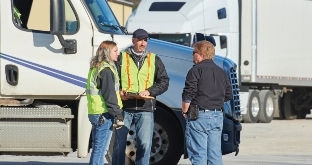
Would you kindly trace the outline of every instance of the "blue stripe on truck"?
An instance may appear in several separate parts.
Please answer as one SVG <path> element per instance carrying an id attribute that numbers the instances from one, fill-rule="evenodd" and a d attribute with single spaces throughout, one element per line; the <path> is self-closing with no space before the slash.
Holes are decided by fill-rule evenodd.
<path id="1" fill-rule="evenodd" d="M 85 88 L 87 79 L 86 78 L 75 75 L 68 73 L 52 68 L 48 67 L 38 64 L 28 61 L 5 54 L 1 53 L 0 56 L 1 58 L 12 62 L 23 66 L 31 69 L 45 74 L 67 82 L 83 88 Z"/>

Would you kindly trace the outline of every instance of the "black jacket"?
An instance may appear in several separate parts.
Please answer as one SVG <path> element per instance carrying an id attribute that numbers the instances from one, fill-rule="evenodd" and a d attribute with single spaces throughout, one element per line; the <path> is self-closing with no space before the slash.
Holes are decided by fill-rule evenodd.
<path id="1" fill-rule="evenodd" d="M 223 107 L 224 103 L 232 98 L 232 91 L 229 79 L 224 70 L 223 70 L 218 66 L 211 60 L 204 60 L 199 63 L 193 66 L 189 71 L 186 78 L 185 85 L 182 95 L 182 100 L 186 102 L 191 102 L 192 105 L 198 105 L 202 109 L 219 109 Z"/>
<path id="2" fill-rule="evenodd" d="M 169 84 L 169 78 L 166 71 L 164 64 L 158 56 L 156 56 L 155 63 L 155 68 L 154 83 L 151 87 L 147 89 L 150 93 L 150 97 L 151 96 L 155 97 L 167 91 Z M 155 108 L 156 100 L 151 100 L 149 99 L 145 100 L 137 99 L 129 99 L 127 100 L 123 100 L 124 109 L 131 110 L 136 110 L 151 111 L 155 110 Z M 130 46 L 129 48 L 125 50 L 131 57 L 135 63 L 136 64 L 138 64 L 138 68 L 140 69 L 143 63 L 146 58 L 147 53 L 141 56 L 136 55 L 132 53 L 131 48 Z M 120 76 L 121 78 L 121 73 L 122 55 L 122 51 L 121 54 L 118 58 L 118 61 L 116 62 L 116 66 Z"/>
<path id="3" fill-rule="evenodd" d="M 123 120 L 122 113 L 122 111 L 119 106 L 115 89 L 115 79 L 114 74 L 111 70 L 110 68 L 104 68 L 100 73 L 98 77 L 97 78 L 97 88 L 100 89 L 101 93 L 102 94 L 106 104 L 108 111 L 109 114 L 119 119 L 119 120 Z"/>

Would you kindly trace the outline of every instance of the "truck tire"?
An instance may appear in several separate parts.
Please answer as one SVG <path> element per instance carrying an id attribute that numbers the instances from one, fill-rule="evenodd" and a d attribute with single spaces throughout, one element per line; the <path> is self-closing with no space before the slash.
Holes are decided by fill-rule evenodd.
<path id="1" fill-rule="evenodd" d="M 257 123 L 259 120 L 260 104 L 259 92 L 255 90 L 253 90 L 252 92 L 251 90 L 250 96 L 248 100 L 247 112 L 244 116 L 243 114 L 243 121 L 246 123 Z"/>
<path id="2" fill-rule="evenodd" d="M 155 126 L 154 131 L 152 151 L 150 160 L 150 164 L 153 165 L 178 164 L 179 161 L 184 150 L 184 134 L 180 122 L 173 114 L 168 112 L 168 110 L 158 107 L 154 114 L 155 116 Z"/>
<path id="3" fill-rule="evenodd" d="M 259 117 L 259 122 L 266 123 L 270 123 L 272 121 L 274 114 L 274 113 L 278 108 L 278 101 L 276 97 L 274 95 L 272 91 L 266 90 L 264 90 L 259 93 L 260 100 L 261 105 Z"/>
<path id="4" fill-rule="evenodd" d="M 183 130 L 179 121 L 174 115 L 168 112 L 169 111 L 160 107 L 157 107 L 154 113 L 155 122 L 152 147 L 150 160 L 150 164 L 153 165 L 178 164 L 179 161 L 184 150 L 184 135 Z M 134 161 L 136 153 L 134 137 L 132 136 L 136 133 L 130 130 L 128 136 L 126 152 L 126 165 L 134 165 Z M 109 164 L 111 163 L 113 147 L 114 136 L 113 134 L 112 138 L 108 153 L 107 152 L 106 158 Z"/>

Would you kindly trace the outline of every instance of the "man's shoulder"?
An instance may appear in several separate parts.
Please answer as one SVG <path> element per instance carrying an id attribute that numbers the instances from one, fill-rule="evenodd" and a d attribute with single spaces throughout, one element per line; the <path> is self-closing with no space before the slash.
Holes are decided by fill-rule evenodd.
<path id="1" fill-rule="evenodd" d="M 132 46 L 130 46 L 120 51 L 121 54 L 126 54 L 124 53 L 128 54 L 132 54 L 131 51 Z"/>
<path id="2" fill-rule="evenodd" d="M 156 58 L 154 59 L 157 61 L 163 62 L 161 60 L 161 59 L 156 53 L 148 51 L 148 52 L 145 54 L 150 55 Z"/>
<path id="3" fill-rule="evenodd" d="M 146 54 L 148 54 L 158 57 L 156 53 L 149 51 L 148 50 Z"/>

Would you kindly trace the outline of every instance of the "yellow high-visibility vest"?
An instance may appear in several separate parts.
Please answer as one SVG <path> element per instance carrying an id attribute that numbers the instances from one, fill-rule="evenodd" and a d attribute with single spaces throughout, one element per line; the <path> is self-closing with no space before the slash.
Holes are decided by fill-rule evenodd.
<path id="1" fill-rule="evenodd" d="M 86 92 L 88 103 L 88 114 L 100 114 L 108 112 L 108 110 L 104 99 L 100 91 L 97 87 L 97 83 L 96 81 L 97 77 L 99 74 L 104 68 L 109 67 L 112 71 L 114 73 L 115 83 L 115 89 L 117 97 L 119 107 L 122 108 L 122 103 L 119 92 L 119 79 L 118 74 L 115 68 L 114 68 L 110 65 L 108 63 L 104 63 L 102 67 L 100 69 L 94 68 L 89 71 L 87 84 L 86 87 Z"/>
<path id="2" fill-rule="evenodd" d="M 152 86 L 154 82 L 155 66 L 155 61 L 156 55 L 152 53 L 148 53 L 147 56 L 144 61 L 142 66 L 139 71 L 137 66 L 133 60 L 128 53 L 124 52 L 122 53 L 121 80 L 122 90 L 133 93 L 138 93 L 147 89 Z"/>

